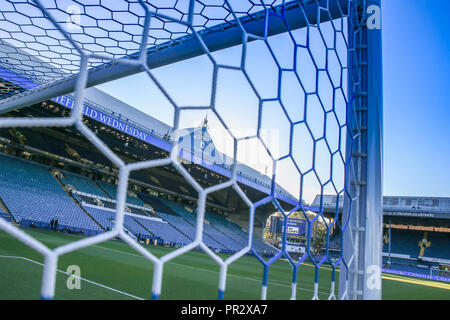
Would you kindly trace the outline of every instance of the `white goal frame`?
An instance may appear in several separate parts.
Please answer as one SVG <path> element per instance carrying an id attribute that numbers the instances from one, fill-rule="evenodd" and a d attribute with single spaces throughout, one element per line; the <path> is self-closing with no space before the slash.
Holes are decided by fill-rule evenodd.
<path id="1" fill-rule="evenodd" d="M 113 163 L 119 168 L 119 181 L 117 193 L 117 214 L 114 229 L 105 233 L 68 244 L 52 250 L 26 233 L 0 218 L 0 228 L 43 255 L 45 262 L 41 293 L 42 299 L 52 299 L 54 295 L 58 256 L 118 237 L 154 264 L 152 299 L 158 299 L 161 292 L 163 268 L 165 263 L 195 248 L 199 247 L 220 265 L 219 299 L 223 299 L 226 285 L 227 270 L 229 265 L 250 251 L 252 247 L 253 223 L 249 225 L 249 241 L 247 246 L 224 261 L 202 242 L 205 211 L 206 196 L 216 191 L 232 187 L 249 207 L 250 221 L 254 219 L 256 207 L 238 185 L 235 165 L 229 181 L 204 189 L 183 167 L 178 158 L 179 145 L 173 141 L 169 158 L 130 164 L 126 164 L 115 154 L 82 122 L 83 89 L 144 71 L 152 78 L 152 69 L 226 48 L 242 43 L 241 29 L 245 26 L 247 31 L 261 29 L 265 22 L 256 16 L 249 20 L 245 17 L 237 18 L 237 23 L 226 27 L 209 28 L 199 31 L 192 29 L 192 33 L 177 43 L 151 47 L 147 43 L 150 19 L 154 16 L 172 19 L 161 14 L 152 12 L 144 1 L 139 1 L 146 13 L 141 46 L 137 53 L 118 59 L 105 55 L 87 53 L 78 45 L 50 14 L 46 16 L 77 50 L 81 58 L 79 73 L 0 100 L 0 114 L 25 107 L 66 94 L 75 93 L 75 103 L 70 117 L 37 119 L 23 118 L 0 118 L 0 128 L 13 127 L 65 127 L 74 126 L 86 137 Z M 381 35 L 380 16 L 381 0 L 298 0 L 284 1 L 277 6 L 286 8 L 286 19 L 293 28 L 304 28 L 308 23 L 289 11 L 290 6 L 300 5 L 305 9 L 306 15 L 317 13 L 310 10 L 318 5 L 328 9 L 331 15 L 344 13 L 354 22 L 349 24 L 349 42 L 354 45 L 349 50 L 350 71 L 356 75 L 348 84 L 352 102 L 347 105 L 348 123 L 352 124 L 354 138 L 352 142 L 347 141 L 346 158 L 351 164 L 345 178 L 347 189 L 343 212 L 344 229 L 339 292 L 338 299 L 381 299 L 382 241 L 382 154 L 383 112 Z M 162 166 L 171 165 L 186 179 L 199 194 L 195 240 L 190 244 L 159 258 L 134 241 L 123 229 L 124 211 L 129 176 L 132 171 Z M 266 37 L 284 32 L 283 26 L 267 24 Z M 93 59 L 109 61 L 102 66 L 88 69 L 88 62 Z M 179 22 L 189 28 L 192 26 L 192 14 L 186 20 Z M 46 9 L 40 0 L 30 0 L 45 13 Z M 267 287 L 263 284 L 261 298 L 265 300 Z M 189 12 L 193 12 L 194 6 L 191 0 Z M 334 282 L 330 296 L 334 298 Z M 175 127 L 180 119 L 175 115 Z M 248 41 L 258 40 L 250 37 Z"/>

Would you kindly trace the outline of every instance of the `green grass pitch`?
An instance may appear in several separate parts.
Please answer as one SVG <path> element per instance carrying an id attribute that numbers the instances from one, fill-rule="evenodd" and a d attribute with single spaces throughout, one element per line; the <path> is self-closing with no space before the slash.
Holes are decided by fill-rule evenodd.
<path id="1" fill-rule="evenodd" d="M 68 290 L 66 283 L 69 276 L 58 271 L 56 282 L 56 299 L 134 299 L 138 298 L 149 299 L 151 294 L 153 267 L 151 263 L 120 240 L 112 240 L 107 242 L 86 248 L 61 256 L 58 262 L 58 270 L 65 271 L 69 265 L 79 265 L 82 279 L 80 290 Z M 164 271 L 161 299 L 216 299 L 219 279 L 219 266 L 202 251 L 191 251 L 165 264 Z M 0 232 L 0 299 L 39 299 L 42 274 L 42 256 L 4 232 Z M 263 269 L 261 264 L 254 256 L 244 256 L 229 267 L 225 299 L 260 299 L 262 273 Z M 450 285 L 442 283 L 395 276 L 385 275 L 383 282 L 383 299 L 450 299 Z M 270 267 L 268 291 L 268 299 L 290 299 L 291 267 L 287 261 L 279 260 Z M 26 232 L 52 248 L 80 239 L 80 236 L 50 232 L 33 229 L 25 229 Z M 299 267 L 297 299 L 311 299 L 313 286 L 314 270 L 308 263 Z M 325 265 L 320 271 L 319 298 L 327 299 L 330 292 L 331 270 Z M 171 249 L 162 247 L 146 246 L 156 257 L 168 253 Z"/>

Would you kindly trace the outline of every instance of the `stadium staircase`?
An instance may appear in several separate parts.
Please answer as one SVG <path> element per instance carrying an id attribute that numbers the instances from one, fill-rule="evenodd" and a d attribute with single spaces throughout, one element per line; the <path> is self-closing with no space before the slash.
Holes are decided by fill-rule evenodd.
<path id="1" fill-rule="evenodd" d="M 156 235 L 150 230 L 139 221 L 138 219 L 132 218 L 137 224 L 145 230 L 151 235 L 156 237 Z"/>
<path id="2" fill-rule="evenodd" d="M 215 224 L 212 224 L 211 221 L 209 225 L 217 232 L 221 234 L 225 237 L 227 237 L 230 241 L 234 243 L 238 246 L 241 246 L 241 244 L 229 235 L 229 234 L 218 228 L 217 227 Z"/>
<path id="3" fill-rule="evenodd" d="M 101 230 L 106 231 L 106 229 L 93 217 L 83 208 L 79 202 L 66 187 L 64 183 L 61 181 L 59 177 L 52 172 L 51 174 L 57 181 L 68 195 L 73 202 L 80 208 L 80 210 L 88 216 Z"/>
<path id="4" fill-rule="evenodd" d="M 196 229 L 196 216 L 194 213 L 190 212 L 183 207 L 177 204 L 164 201 L 166 206 L 170 207 L 172 210 L 176 211 L 183 220 L 189 225 Z M 217 249 L 221 249 L 232 250 L 229 246 L 224 244 L 223 241 L 220 241 L 211 235 L 210 225 L 205 223 L 204 222 L 203 237 L 206 245 L 213 247 L 215 246 Z"/>
<path id="5" fill-rule="evenodd" d="M 142 205 L 142 209 L 135 205 L 127 202 L 127 206 L 132 213 L 125 214 L 124 226 L 135 235 L 140 234 L 147 238 L 160 240 L 166 243 L 174 242 L 180 244 L 186 244 L 193 241 L 189 238 L 171 225 L 167 221 L 161 222 L 145 219 L 148 218 L 157 218 L 166 220 L 156 214 L 152 214 L 144 207 L 144 203 L 141 200 Z M 91 216 L 100 223 L 103 228 L 107 230 L 113 227 L 112 221 L 115 215 L 115 200 L 88 194 L 83 192 L 84 190 L 79 193 L 73 193 L 74 197 Z M 95 199 L 102 200 L 100 205 Z M 86 187 L 78 183 L 81 188 Z M 133 197 L 128 198 L 133 199 Z"/>
<path id="6" fill-rule="evenodd" d="M 192 241 L 194 240 L 192 236 L 190 236 L 185 232 L 176 226 L 171 220 L 166 217 L 163 216 L 166 215 L 173 215 L 179 218 L 181 218 L 173 209 L 168 207 L 164 204 L 160 202 L 160 201 L 149 195 L 146 195 L 141 193 L 137 193 L 138 196 L 140 200 L 141 200 L 145 203 L 153 208 L 159 217 L 165 221 L 172 227 L 184 236 Z"/>
<path id="7" fill-rule="evenodd" d="M 94 184 L 108 197 L 112 199 L 114 198 L 109 194 L 108 193 L 97 181 L 93 180 Z"/>
<path id="8" fill-rule="evenodd" d="M 161 218 L 165 221 L 172 227 L 186 237 L 192 241 L 194 241 L 194 238 L 191 236 L 190 236 L 183 231 L 170 221 L 166 219 L 164 219 L 164 217 L 160 215 Z M 157 213 L 158 215 L 158 212 Z"/>

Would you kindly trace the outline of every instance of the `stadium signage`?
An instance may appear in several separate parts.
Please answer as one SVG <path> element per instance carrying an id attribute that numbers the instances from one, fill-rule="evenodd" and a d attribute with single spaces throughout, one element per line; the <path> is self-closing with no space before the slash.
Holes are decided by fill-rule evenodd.
<path id="1" fill-rule="evenodd" d="M 288 219 L 286 225 L 286 229 L 285 231 L 287 235 L 296 236 L 301 236 L 305 234 L 306 226 L 306 220 L 301 219 L 289 218 Z M 273 233 L 283 234 L 284 233 L 283 229 L 284 225 L 284 219 L 280 217 L 272 217 L 270 229 L 270 232 Z"/>
<path id="2" fill-rule="evenodd" d="M 85 116 L 98 121 L 115 129 L 133 136 L 139 139 L 144 141 L 151 142 L 149 138 L 149 134 L 143 131 L 133 127 L 106 114 L 95 109 L 87 105 L 83 105 L 82 112 Z M 74 100 L 70 98 L 65 96 L 61 96 L 51 100 L 61 105 L 70 109 L 73 109 Z"/>
<path id="3" fill-rule="evenodd" d="M 422 274 L 397 270 L 387 269 L 382 269 L 383 273 L 386 273 L 400 275 L 410 277 L 421 278 L 431 280 L 447 282 L 450 282 L 450 278 L 446 277 L 429 275 Z"/>
<path id="4" fill-rule="evenodd" d="M 423 213 L 405 212 L 384 212 L 385 215 L 392 216 L 397 216 L 414 217 L 431 218 L 435 217 L 435 214 L 431 213 Z"/>

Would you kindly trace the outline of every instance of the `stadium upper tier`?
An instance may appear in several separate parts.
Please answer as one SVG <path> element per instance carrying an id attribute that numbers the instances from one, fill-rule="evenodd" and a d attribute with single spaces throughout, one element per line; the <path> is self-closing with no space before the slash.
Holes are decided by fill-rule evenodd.
<path id="1" fill-rule="evenodd" d="M 438 197 L 418 197 L 396 196 L 383 196 L 383 209 L 384 215 L 406 217 L 427 218 L 450 219 L 450 198 Z M 318 194 L 313 202 L 312 206 L 317 208 L 321 207 L 321 199 L 322 199 L 323 211 L 330 213 L 334 213 L 336 210 L 336 196 L 330 195 L 323 195 L 321 198 Z M 342 212 L 344 199 L 342 195 L 339 199 L 339 212 Z"/>
<path id="2" fill-rule="evenodd" d="M 84 116 L 99 123 L 101 128 L 107 127 L 138 140 L 142 143 L 149 144 L 165 152 L 169 151 L 171 147 L 171 138 L 173 134 L 173 128 L 145 113 L 117 99 L 94 87 L 85 89 L 83 112 Z M 189 128 L 183 129 L 185 135 L 180 137 L 180 158 L 200 166 L 210 171 L 225 177 L 230 177 L 233 160 L 217 149 L 205 127 L 199 128 Z M 266 194 L 270 194 L 272 185 L 271 178 L 248 166 L 237 162 L 237 178 L 239 182 Z M 0 65 L 0 82 L 10 83 L 24 90 L 36 87 L 36 83 L 25 76 Z M 47 103 L 56 104 L 65 111 L 70 111 L 73 107 L 74 100 L 72 95 L 56 97 Z M 276 197 L 294 206 L 298 203 L 298 199 L 276 183 Z M 76 148 L 68 142 L 67 147 L 77 151 L 82 158 L 92 158 L 86 154 L 90 152 L 81 148 Z M 113 139 L 107 142 L 110 148 L 124 148 L 124 145 Z M 98 163 L 107 164 L 101 156 L 90 160 Z M 36 133 L 36 138 L 29 135 L 30 143 L 34 140 L 39 139 L 40 135 Z M 126 146 L 132 155 L 134 151 L 131 144 Z M 50 137 L 51 141 L 55 139 Z"/>
<path id="3" fill-rule="evenodd" d="M 33 226 L 43 228 L 51 228 L 51 221 L 57 219 L 58 223 L 57 229 L 61 231 L 80 233 L 88 235 L 101 233 L 114 227 L 115 213 L 115 200 L 107 197 L 115 197 L 116 186 L 103 181 L 97 180 L 70 172 L 66 170 L 61 170 L 4 154 L 0 154 L 0 200 L 9 212 L 4 212 L 0 205 L 1 216 L 7 216 L 11 215 L 14 220 L 24 226 Z M 196 230 L 195 224 L 196 218 L 194 208 L 179 204 L 141 192 L 136 192 L 133 196 L 128 194 L 124 224 L 124 229 L 142 240 L 147 238 L 160 244 L 177 245 L 185 245 L 195 240 Z M 235 252 L 246 246 L 248 242 L 248 234 L 235 224 L 212 212 L 207 212 L 207 218 L 211 224 L 205 224 L 203 239 L 204 243 L 214 250 L 219 250 L 223 252 Z M 260 254 L 275 254 L 276 250 L 259 239 L 254 237 L 254 247 Z"/>

